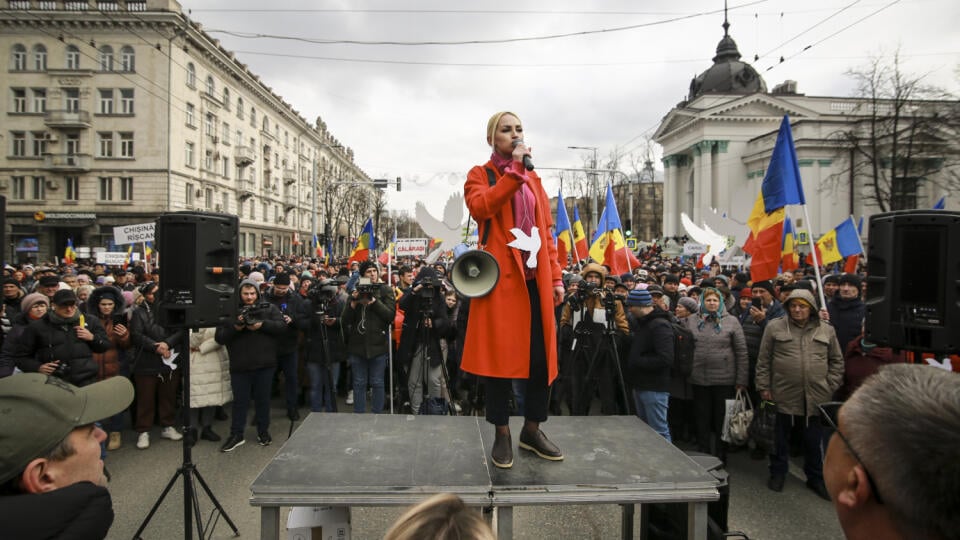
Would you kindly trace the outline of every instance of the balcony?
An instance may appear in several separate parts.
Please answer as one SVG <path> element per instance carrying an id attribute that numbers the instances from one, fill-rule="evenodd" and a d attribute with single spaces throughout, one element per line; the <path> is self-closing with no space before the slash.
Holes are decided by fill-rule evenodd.
<path id="1" fill-rule="evenodd" d="M 44 157 L 44 169 L 54 172 L 70 173 L 71 172 L 88 172 L 91 168 L 91 156 L 83 154 L 46 154 Z"/>
<path id="2" fill-rule="evenodd" d="M 295 169 L 285 168 L 283 171 L 283 180 L 285 185 L 289 185 L 297 182 L 297 170 Z"/>
<path id="3" fill-rule="evenodd" d="M 256 158 L 253 148 L 248 146 L 235 146 L 234 159 L 238 166 L 246 166 L 252 164 Z"/>
<path id="4" fill-rule="evenodd" d="M 284 195 L 283 199 L 284 205 L 288 210 L 297 207 L 297 194 L 294 192 L 289 192 Z"/>
<path id="5" fill-rule="evenodd" d="M 255 182 L 252 180 L 238 180 L 238 190 L 241 200 L 246 200 L 246 199 L 255 195 Z"/>
<path id="6" fill-rule="evenodd" d="M 51 128 L 74 129 L 85 129 L 91 127 L 90 112 L 79 110 L 74 111 L 68 110 L 47 110 L 44 121 L 46 126 Z"/>

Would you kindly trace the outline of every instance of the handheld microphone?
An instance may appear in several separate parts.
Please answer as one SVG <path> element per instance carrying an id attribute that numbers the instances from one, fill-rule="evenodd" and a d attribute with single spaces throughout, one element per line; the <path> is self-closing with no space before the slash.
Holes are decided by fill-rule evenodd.
<path id="1" fill-rule="evenodd" d="M 534 166 L 530 155 L 524 155 L 522 161 L 524 166 L 526 170 L 530 171 L 534 171 Z M 513 146 L 515 147 L 524 142 L 521 138 L 513 141 Z"/>

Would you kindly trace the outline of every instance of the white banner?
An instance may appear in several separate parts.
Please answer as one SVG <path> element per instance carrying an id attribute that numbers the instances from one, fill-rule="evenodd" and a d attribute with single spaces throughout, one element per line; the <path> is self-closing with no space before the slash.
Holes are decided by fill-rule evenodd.
<path id="1" fill-rule="evenodd" d="M 683 247 L 683 255 L 691 255 L 705 253 L 707 252 L 707 246 L 698 243 L 690 242 L 686 242 Z"/>
<path id="2" fill-rule="evenodd" d="M 111 252 L 101 251 L 96 253 L 96 259 L 97 263 L 113 266 L 122 266 L 126 262 L 127 252 Z M 131 263 L 140 260 L 140 254 L 135 252 L 131 254 Z"/>
<path id="3" fill-rule="evenodd" d="M 426 255 L 429 242 L 428 238 L 398 238 L 395 245 L 395 257 L 422 257 Z"/>
<path id="4" fill-rule="evenodd" d="M 155 222 L 135 224 L 114 227 L 114 240 L 115 244 L 120 245 L 145 242 L 154 241 Z"/>

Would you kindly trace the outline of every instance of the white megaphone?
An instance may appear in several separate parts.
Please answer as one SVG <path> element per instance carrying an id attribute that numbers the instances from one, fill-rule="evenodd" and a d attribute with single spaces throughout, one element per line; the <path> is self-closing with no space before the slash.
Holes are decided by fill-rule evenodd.
<path id="1" fill-rule="evenodd" d="M 494 257 L 489 253 L 480 249 L 471 249 L 465 244 L 459 244 L 453 248 L 455 259 L 450 274 L 452 284 L 459 294 L 469 298 L 483 297 L 489 293 L 497 283 L 500 273 L 499 265 Z"/>

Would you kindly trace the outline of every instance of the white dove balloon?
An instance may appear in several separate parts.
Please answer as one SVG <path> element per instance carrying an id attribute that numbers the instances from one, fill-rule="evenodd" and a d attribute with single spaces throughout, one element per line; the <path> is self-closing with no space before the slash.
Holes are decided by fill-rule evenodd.
<path id="1" fill-rule="evenodd" d="M 449 197 L 444 208 L 443 220 L 439 220 L 432 216 L 423 203 L 418 201 L 415 206 L 415 216 L 418 223 L 429 238 L 440 240 L 439 247 L 429 254 L 425 260 L 429 263 L 434 263 L 443 251 L 451 250 L 456 245 L 463 241 L 464 214 L 464 198 L 458 191 Z"/>
<path id="2" fill-rule="evenodd" d="M 708 246 L 708 251 L 703 257 L 703 264 L 707 265 L 726 248 L 726 240 L 723 236 L 718 234 L 707 227 L 703 228 L 696 225 L 685 213 L 681 213 L 681 222 L 690 237 L 698 243 Z"/>
<path id="3" fill-rule="evenodd" d="M 521 250 L 526 251 L 530 253 L 526 263 L 527 267 L 532 268 L 537 268 L 537 255 L 541 247 L 541 240 L 539 234 L 539 230 L 535 225 L 531 229 L 531 235 L 527 236 L 520 228 L 513 228 L 509 231 L 515 236 L 515 240 L 508 242 L 508 246 Z"/>

